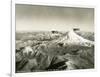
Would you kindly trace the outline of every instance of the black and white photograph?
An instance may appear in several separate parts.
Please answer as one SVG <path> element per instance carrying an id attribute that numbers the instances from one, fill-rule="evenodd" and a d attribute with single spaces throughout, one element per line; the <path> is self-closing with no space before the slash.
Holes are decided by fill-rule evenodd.
<path id="1" fill-rule="evenodd" d="M 95 43 L 94 34 L 95 36 L 94 29 L 94 8 L 73 7 L 61 6 L 53 6 L 41 5 L 21 4 L 16 4 L 15 7 L 15 52 L 15 73 L 28 73 L 41 72 L 60 71 L 66 71 L 79 70 L 94 69 L 95 67 L 95 46 L 94 41 Z"/>

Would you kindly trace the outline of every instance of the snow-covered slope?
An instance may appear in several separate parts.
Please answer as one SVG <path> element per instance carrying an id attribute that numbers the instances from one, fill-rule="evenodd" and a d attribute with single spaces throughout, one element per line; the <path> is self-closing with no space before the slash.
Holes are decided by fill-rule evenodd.
<path id="1" fill-rule="evenodd" d="M 94 42 L 86 39 L 78 35 L 72 30 L 70 31 L 69 31 L 67 35 L 58 41 L 60 43 L 64 43 L 64 46 L 73 45 L 71 46 L 77 45 L 75 46 L 79 45 L 78 46 L 86 47 L 90 47 L 94 45 Z"/>

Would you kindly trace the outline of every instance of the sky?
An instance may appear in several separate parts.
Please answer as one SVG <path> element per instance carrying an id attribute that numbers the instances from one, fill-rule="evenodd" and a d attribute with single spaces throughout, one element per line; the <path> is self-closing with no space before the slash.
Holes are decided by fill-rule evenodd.
<path id="1" fill-rule="evenodd" d="M 51 6 L 35 5 L 18 4 L 17 5 L 16 3 L 15 10 L 15 15 L 16 27 L 16 31 L 52 31 L 50 30 L 66 31 L 71 30 L 73 28 L 80 28 L 80 30 L 87 31 L 94 31 L 94 9 L 92 8 L 84 8 L 68 7 L 61 7 Z"/>

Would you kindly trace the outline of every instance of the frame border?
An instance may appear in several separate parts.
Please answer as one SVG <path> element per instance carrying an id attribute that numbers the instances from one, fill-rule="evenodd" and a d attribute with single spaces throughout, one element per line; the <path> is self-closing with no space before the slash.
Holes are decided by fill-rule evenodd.
<path id="1" fill-rule="evenodd" d="M 47 72 L 49 71 L 45 72 L 36 72 L 32 73 L 34 72 L 28 73 L 15 73 L 15 51 L 14 53 L 15 49 L 15 40 L 16 34 L 15 33 L 16 29 L 16 25 L 14 24 L 16 24 L 15 19 L 15 5 L 18 4 L 34 5 L 45 6 L 61 7 L 68 7 L 83 8 L 94 8 L 94 33 L 95 31 L 95 11 L 96 7 L 93 5 L 85 5 L 71 4 L 67 3 L 69 4 L 65 3 L 56 3 L 42 2 L 35 2 L 30 0 L 30 1 L 27 0 L 23 1 L 25 0 L 20 1 L 22 0 L 16 1 L 18 0 L 12 0 L 11 3 L 11 76 L 14 77 L 15 76 L 16 77 L 16 76 L 20 77 L 18 76 L 23 77 L 28 77 L 26 76 L 32 77 L 39 74 L 40 73 L 42 74 L 40 75 L 46 74 L 46 76 L 49 72 L 50 74 L 54 72 L 55 73 L 59 73 L 64 72 L 65 73 L 69 72 L 69 73 L 73 72 L 77 73 L 84 72 L 90 72 L 90 70 L 93 72 L 97 71 L 97 66 L 96 68 L 97 64 L 96 63 L 97 63 L 95 59 L 95 63 L 94 65 L 95 65 L 94 69 L 87 69 L 83 70 L 85 69 L 77 70 L 72 70 L 70 71 L 71 70 L 65 71 L 55 71 L 51 72 L 53 71 Z M 94 57 L 96 60 L 96 53 L 95 55 L 96 51 L 97 51 L 95 47 L 95 54 L 94 52 L 95 56 Z"/>

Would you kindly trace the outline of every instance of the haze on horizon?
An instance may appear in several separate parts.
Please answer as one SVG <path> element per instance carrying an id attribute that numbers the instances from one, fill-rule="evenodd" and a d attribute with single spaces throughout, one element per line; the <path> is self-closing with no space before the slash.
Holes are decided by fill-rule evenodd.
<path id="1" fill-rule="evenodd" d="M 16 22 L 16 31 L 52 31 L 50 30 L 66 31 L 71 30 L 73 28 L 80 28 L 82 30 L 86 31 L 90 31 L 94 32 L 94 9 L 92 8 L 82 8 L 66 7 L 58 7 L 50 6 L 34 5 L 30 5 L 20 4 L 16 4 L 15 8 L 16 18 L 15 16 Z"/>

